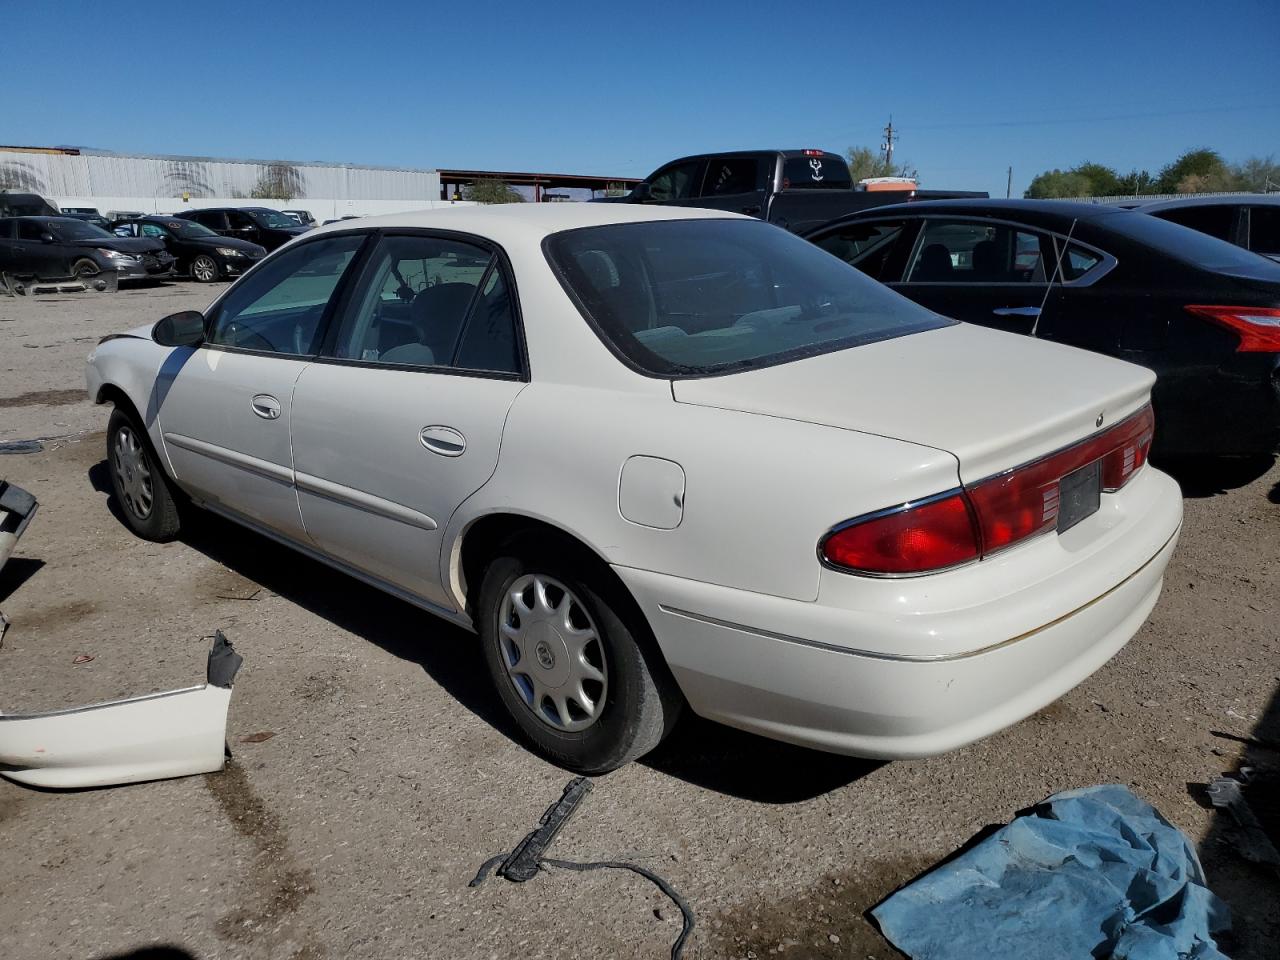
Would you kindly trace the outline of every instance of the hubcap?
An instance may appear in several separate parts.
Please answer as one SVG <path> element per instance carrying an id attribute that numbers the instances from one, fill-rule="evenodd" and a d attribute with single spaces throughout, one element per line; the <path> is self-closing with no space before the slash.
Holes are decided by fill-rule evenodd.
<path id="1" fill-rule="evenodd" d="M 581 731 L 597 721 L 603 709 L 607 688 L 607 672 L 602 643 L 595 626 L 580 600 L 560 582 L 539 574 L 526 574 L 513 583 L 504 599 L 499 614 L 499 642 L 508 676 L 527 708 L 545 724 L 560 731 Z"/>
<path id="2" fill-rule="evenodd" d="M 208 257 L 200 257 L 195 260 L 193 264 L 192 270 L 198 280 L 206 282 L 212 280 L 215 274 L 215 265 Z"/>
<path id="3" fill-rule="evenodd" d="M 120 427 L 117 432 L 112 451 L 112 458 L 118 493 L 131 513 L 139 520 L 146 520 L 150 515 L 153 505 L 153 483 L 145 452 L 137 436 L 129 427 Z"/>

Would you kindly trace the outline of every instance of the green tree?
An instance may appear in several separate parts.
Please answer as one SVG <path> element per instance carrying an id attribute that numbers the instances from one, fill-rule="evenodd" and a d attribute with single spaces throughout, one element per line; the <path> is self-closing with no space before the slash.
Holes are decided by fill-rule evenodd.
<path id="1" fill-rule="evenodd" d="M 1246 191 L 1265 192 L 1280 190 L 1280 165 L 1275 160 L 1274 154 L 1263 157 L 1252 157 L 1231 166 L 1231 171 L 1236 184 L 1235 189 Z"/>
<path id="2" fill-rule="evenodd" d="M 1070 172 L 1087 178 L 1090 183 L 1090 191 L 1089 196 L 1111 196 L 1119 193 L 1119 178 L 1115 170 L 1100 163 L 1086 161 L 1072 168 Z"/>
<path id="3" fill-rule="evenodd" d="M 863 179 L 885 177 L 907 177 L 918 180 L 918 172 L 910 162 L 904 162 L 892 167 L 881 153 L 868 147 L 851 147 L 845 152 L 852 180 L 856 183 Z"/>
<path id="4" fill-rule="evenodd" d="M 1154 192 L 1157 184 L 1157 179 L 1147 171 L 1134 169 L 1128 173 L 1118 177 L 1115 191 L 1115 195 L 1134 196 Z"/>
<path id="5" fill-rule="evenodd" d="M 304 195 L 304 182 L 302 173 L 298 168 L 290 164 L 277 162 L 266 165 L 257 182 L 250 192 L 250 197 L 256 199 L 271 199 L 288 201 Z"/>
<path id="6" fill-rule="evenodd" d="M 1076 172 L 1055 169 L 1038 174 L 1031 182 L 1024 194 L 1025 198 L 1063 198 L 1084 197 L 1094 195 L 1092 182 L 1088 177 Z"/>
<path id="7" fill-rule="evenodd" d="M 1161 170 L 1157 184 L 1157 191 L 1164 193 L 1196 193 L 1230 189 L 1232 181 L 1231 173 L 1222 157 L 1217 151 L 1207 148 L 1200 148 L 1185 152 Z"/>
<path id="8" fill-rule="evenodd" d="M 516 189 L 506 182 L 496 178 L 482 178 L 464 187 L 463 194 L 464 198 L 482 204 L 494 204 L 523 202 L 524 198 Z"/>

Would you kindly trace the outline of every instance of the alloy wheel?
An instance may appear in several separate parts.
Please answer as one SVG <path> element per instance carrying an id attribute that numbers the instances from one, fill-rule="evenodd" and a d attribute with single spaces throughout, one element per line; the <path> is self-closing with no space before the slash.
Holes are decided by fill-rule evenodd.
<path id="1" fill-rule="evenodd" d="M 217 275 L 217 265 L 209 256 L 199 256 L 192 262 L 191 271 L 192 275 L 200 282 L 210 282 L 216 279 Z"/>

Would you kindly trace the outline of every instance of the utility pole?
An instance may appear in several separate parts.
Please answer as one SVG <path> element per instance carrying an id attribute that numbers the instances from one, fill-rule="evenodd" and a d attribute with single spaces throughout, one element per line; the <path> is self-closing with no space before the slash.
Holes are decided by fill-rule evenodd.
<path id="1" fill-rule="evenodd" d="M 1012 170 L 1012 166 L 1008 166 L 1008 174 L 1006 194 L 1006 198 L 1011 198 Z"/>
<path id="2" fill-rule="evenodd" d="M 881 147 L 885 160 L 885 165 L 889 175 L 893 175 L 893 153 L 896 135 L 892 123 L 892 116 L 884 129 L 884 138 Z"/>

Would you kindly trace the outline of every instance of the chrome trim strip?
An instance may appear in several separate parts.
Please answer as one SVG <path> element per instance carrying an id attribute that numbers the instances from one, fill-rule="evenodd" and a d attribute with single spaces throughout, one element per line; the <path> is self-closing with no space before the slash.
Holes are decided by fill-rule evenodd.
<path id="1" fill-rule="evenodd" d="M 1178 535 L 1181 529 L 1180 523 L 1178 528 L 1148 560 L 1118 583 L 1093 599 L 1051 621 L 1016 636 L 976 650 L 953 654 L 925 655 L 888 654 L 883 652 L 847 647 L 748 626 L 660 603 L 658 608 L 668 614 L 769 639 L 836 653 L 878 660 L 909 663 L 930 663 L 958 661 L 982 655 L 1009 646 L 1055 626 L 1095 605 L 1123 587 L 1139 575 L 1164 552 Z"/>
<path id="2" fill-rule="evenodd" d="M 288 467 L 281 465 L 200 440 L 173 433 L 164 433 L 163 438 L 166 444 L 171 444 L 185 450 L 199 454 L 229 465 L 234 466 L 278 482 L 291 485 L 293 481 L 293 471 Z"/>
<path id="3" fill-rule="evenodd" d="M 298 489 L 327 499 L 429 531 L 437 529 L 437 522 L 430 516 L 395 502 L 344 485 L 299 472 L 295 475 Z"/>

